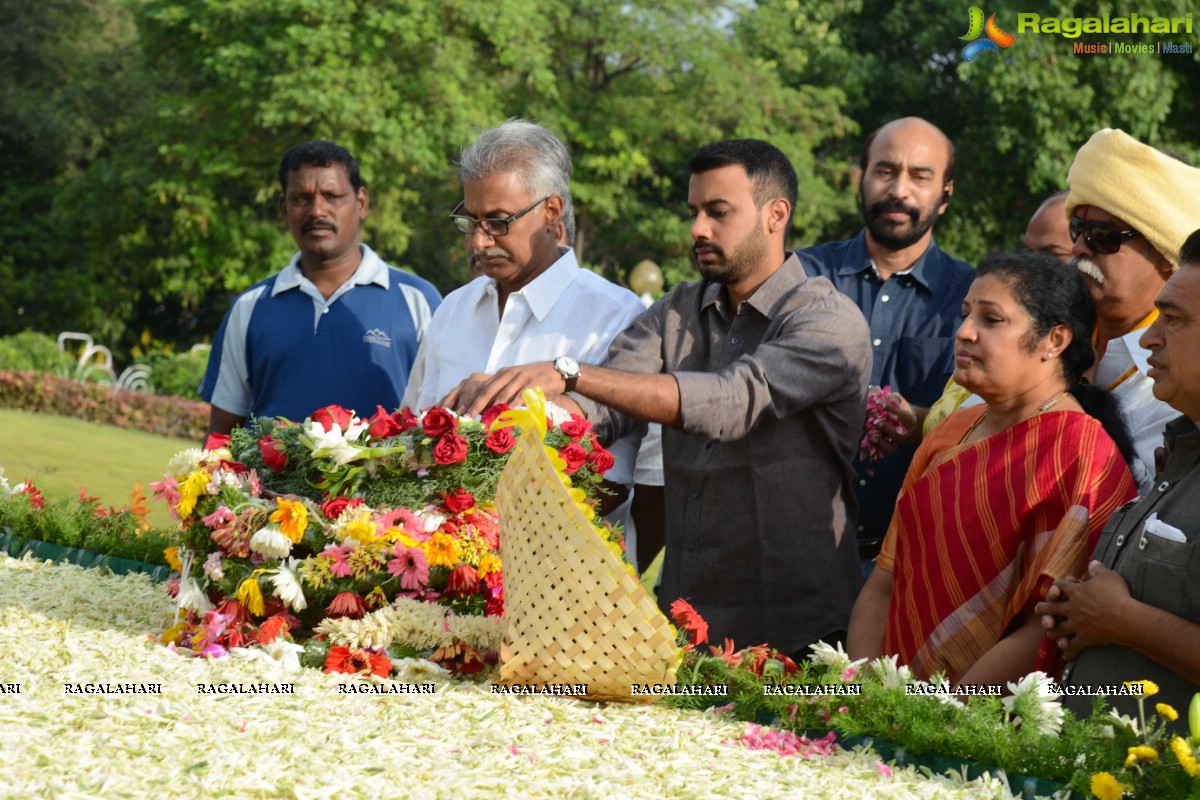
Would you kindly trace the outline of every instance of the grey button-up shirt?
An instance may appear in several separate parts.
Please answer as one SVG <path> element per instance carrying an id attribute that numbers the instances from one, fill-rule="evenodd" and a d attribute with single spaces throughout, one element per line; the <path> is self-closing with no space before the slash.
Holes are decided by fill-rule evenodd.
<path id="1" fill-rule="evenodd" d="M 666 507 L 666 557 L 659 600 L 664 610 L 680 596 L 692 603 L 710 624 L 710 639 L 733 638 L 738 647 L 768 643 L 789 654 L 831 631 L 844 629 L 860 583 L 856 542 L 852 460 L 862 431 L 871 355 L 867 325 L 860 311 L 825 278 L 807 278 L 797 258 L 792 256 L 737 309 L 730 308 L 723 286 L 707 280 L 675 287 L 613 341 L 605 366 L 636 373 L 670 373 L 678 380 L 683 430 L 663 428 Z M 580 401 L 602 436 L 611 439 L 637 423 L 595 402 Z"/>

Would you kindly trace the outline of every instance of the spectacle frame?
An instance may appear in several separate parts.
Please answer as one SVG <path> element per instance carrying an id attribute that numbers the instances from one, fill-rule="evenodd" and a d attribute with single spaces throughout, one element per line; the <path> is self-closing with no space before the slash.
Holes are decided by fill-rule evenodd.
<path id="1" fill-rule="evenodd" d="M 526 215 L 551 196 L 548 195 L 509 217 L 505 218 L 489 218 L 479 219 L 471 216 L 458 214 L 464 202 L 459 203 L 451 212 L 450 218 L 461 233 L 468 235 L 475 233 L 480 228 L 493 239 L 505 236 L 509 233 L 510 226 L 518 219 Z"/>

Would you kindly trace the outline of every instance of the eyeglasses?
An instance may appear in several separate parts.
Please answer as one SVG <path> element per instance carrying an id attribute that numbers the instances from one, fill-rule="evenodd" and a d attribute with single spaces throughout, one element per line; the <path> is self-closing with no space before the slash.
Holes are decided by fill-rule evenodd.
<path id="1" fill-rule="evenodd" d="M 1142 235 L 1137 230 L 1120 230 L 1102 223 L 1086 221 L 1072 216 L 1069 222 L 1069 234 L 1073 243 L 1082 236 L 1088 248 L 1097 254 L 1112 254 L 1118 252 L 1124 241 Z"/>
<path id="2" fill-rule="evenodd" d="M 479 219 L 471 216 L 458 214 L 463 204 L 461 201 L 449 215 L 459 231 L 469 235 L 475 233 L 477 229 L 482 228 L 486 234 L 493 238 L 499 238 L 507 235 L 513 222 L 527 214 L 551 196 L 546 196 L 531 205 L 507 218 L 489 218 Z"/>

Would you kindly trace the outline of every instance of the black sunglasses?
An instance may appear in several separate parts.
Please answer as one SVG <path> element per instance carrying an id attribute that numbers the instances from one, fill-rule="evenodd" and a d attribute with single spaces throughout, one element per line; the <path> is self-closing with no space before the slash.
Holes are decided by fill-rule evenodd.
<path id="1" fill-rule="evenodd" d="M 471 235 L 480 227 L 492 238 L 499 238 L 508 235 L 511 224 L 531 211 L 551 196 L 546 196 L 531 205 L 507 218 L 487 218 L 481 219 L 457 213 L 464 203 L 460 202 L 450 214 L 450 218 L 461 233 Z"/>
<path id="2" fill-rule="evenodd" d="M 1088 248 L 1096 254 L 1112 254 L 1118 252 L 1124 241 L 1142 235 L 1137 230 L 1120 230 L 1102 223 L 1086 221 L 1072 216 L 1069 221 L 1069 234 L 1073 243 L 1082 236 Z"/>

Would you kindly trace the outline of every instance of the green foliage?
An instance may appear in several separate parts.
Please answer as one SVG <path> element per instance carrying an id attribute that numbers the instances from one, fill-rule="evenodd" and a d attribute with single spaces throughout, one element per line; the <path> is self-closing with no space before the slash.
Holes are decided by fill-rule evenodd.
<path id="1" fill-rule="evenodd" d="M 139 392 L 115 392 L 110 386 L 81 382 L 60 376 L 17 371 L 0 371 L 0 408 L 15 409 L 36 413 L 71 417 L 92 422 L 196 441 L 202 441 L 207 430 L 209 411 L 207 404 L 178 397 L 165 397 Z"/>
<path id="2" fill-rule="evenodd" d="M 957 145 L 958 163 L 955 198 L 935 233 L 951 254 L 976 262 L 989 252 L 1017 247 L 1029 217 L 1045 196 L 1066 187 L 1066 174 L 1076 150 L 1100 127 L 1117 127 L 1154 146 L 1172 149 L 1195 160 L 1200 123 L 1195 113 L 1200 82 L 1196 56 L 1135 58 L 1079 56 L 1072 53 L 1072 41 L 1052 34 L 1021 33 L 1011 48 L 964 63 L 959 52 L 967 23 L 966 5 L 945 0 L 898 4 L 887 0 L 845 0 L 833 4 L 814 0 L 772 0 L 758 4 L 747 25 L 763 14 L 772 19 L 791 17 L 793 37 L 761 38 L 768 51 L 790 67 L 785 74 L 787 82 L 841 86 L 845 93 L 842 110 L 856 121 L 864 134 L 899 116 L 920 115 L 940 126 Z M 1119 5 L 1052 0 L 1037 10 L 1043 15 L 1066 17 L 1129 12 Z M 805 237 L 807 243 L 853 235 L 862 225 L 857 213 L 849 203 L 842 221 Z M 834 149 L 844 163 L 856 163 L 863 136 L 857 133 Z M 1153 8 L 1154 16 L 1181 16 L 1193 9 L 1185 0 L 1166 0 Z M 1017 33 L 1015 11 L 998 10 L 997 23 L 1008 32 Z M 1129 41 L 1150 41 L 1163 36 L 1147 35 Z"/>
<path id="3" fill-rule="evenodd" d="M 0 337 L 0 370 L 18 370 L 66 375 L 70 374 L 74 361 L 60 350 L 55 339 L 48 335 L 27 330 L 20 333 L 8 336 Z"/>
<path id="4" fill-rule="evenodd" d="M 200 400 L 197 389 L 207 367 L 209 355 L 209 347 L 197 347 L 178 354 L 163 353 L 151 356 L 147 361 L 152 370 L 150 378 L 155 394 Z"/>
<path id="5" fill-rule="evenodd" d="M 174 543 L 171 531 L 147 528 L 144 518 L 127 508 L 117 509 L 102 506 L 97 498 L 75 498 L 71 500 L 45 500 L 45 508 L 37 508 L 26 493 L 10 495 L 0 489 L 0 527 L 20 536 L 72 548 L 84 549 L 148 564 L 167 565 L 163 551 Z"/>
<path id="6" fill-rule="evenodd" d="M 451 290 L 467 277 L 462 239 L 444 217 L 462 195 L 452 163 L 479 131 L 513 115 L 535 118 L 561 134 L 573 152 L 580 257 L 614 281 L 643 257 L 658 261 L 670 283 L 694 277 L 685 222 L 686 157 L 695 147 L 723 136 L 755 136 L 772 140 L 792 158 L 801 181 L 793 237 L 797 246 L 852 236 L 862 225 L 854 201 L 862 135 L 898 115 L 919 114 L 941 126 L 959 146 L 956 196 L 936 233 L 949 252 L 975 262 L 989 251 L 1014 247 L 1040 198 L 1062 187 L 1074 151 L 1098 128 L 1110 125 L 1194 159 L 1200 155 L 1200 74 L 1196 55 L 1140 58 L 1074 56 L 1070 40 L 1051 34 L 1020 34 L 1012 48 L 962 63 L 965 7 L 949 0 L 897 4 L 886 0 L 763 0 L 757 3 L 668 0 L 632 4 L 615 0 L 374 0 L 95 0 L 91 2 L 0 0 L 8 34 L 0 44 L 0 149 L 0 232 L 19 245 L 0 257 L 0 334 L 24 330 L 87 330 L 122 353 L 144 332 L 181 349 L 211 337 L 232 295 L 282 267 L 295 248 L 277 221 L 277 162 L 286 147 L 313 137 L 338 141 L 357 155 L 372 199 L 365 238 L 386 258 Z M 1123 11 L 1111 3 L 1048 0 L 1041 13 L 1069 17 Z M 1174 17 L 1192 10 L 1184 0 L 1163 0 L 1152 13 Z M 1013 12 L 999 10 L 997 22 L 1015 30 Z"/>

